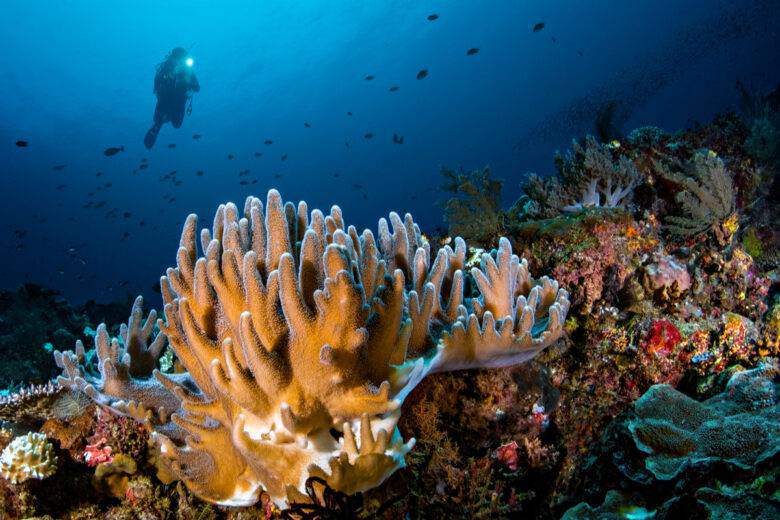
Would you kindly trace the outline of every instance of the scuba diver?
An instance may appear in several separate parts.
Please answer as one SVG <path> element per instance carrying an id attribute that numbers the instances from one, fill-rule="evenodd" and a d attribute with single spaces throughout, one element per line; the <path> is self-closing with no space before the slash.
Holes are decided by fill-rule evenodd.
<path id="1" fill-rule="evenodd" d="M 157 102 L 154 114 L 154 122 L 144 138 L 144 145 L 150 150 L 154 145 L 161 127 L 165 122 L 170 122 L 174 128 L 179 128 L 182 124 L 185 113 L 191 114 L 192 106 L 192 94 L 200 90 L 199 83 L 192 69 L 193 61 L 185 48 L 175 47 L 158 66 L 154 81 L 154 93 L 157 98 Z"/>

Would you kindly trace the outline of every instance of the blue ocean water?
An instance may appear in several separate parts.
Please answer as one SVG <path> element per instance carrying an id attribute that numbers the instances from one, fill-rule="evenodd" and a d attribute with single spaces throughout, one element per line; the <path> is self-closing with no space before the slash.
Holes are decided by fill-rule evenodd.
<path id="1" fill-rule="evenodd" d="M 189 212 L 199 213 L 202 225 L 209 225 L 217 204 L 230 200 L 241 204 L 248 194 L 264 197 L 268 187 L 279 188 L 286 200 L 307 199 L 310 208 L 340 204 L 349 223 L 371 228 L 391 210 L 412 212 L 426 229 L 441 225 L 440 166 L 471 168 L 489 165 L 504 182 L 507 203 L 518 195 L 518 184 L 527 172 L 551 173 L 553 152 L 591 129 L 598 109 L 608 102 L 617 104 L 617 123 L 624 129 L 653 124 L 672 131 L 738 105 L 737 79 L 757 90 L 768 90 L 780 81 L 780 10 L 775 0 L 516 1 L 444 1 L 153 2 L 8 0 L 0 3 L 0 161 L 2 276 L 0 287 L 11 288 L 30 280 L 56 289 L 72 300 L 112 300 L 128 292 L 153 298 L 152 285 L 174 260 L 181 223 Z M 155 109 L 152 89 L 155 67 L 172 47 L 187 46 L 202 88 L 181 128 L 163 127 L 154 150 L 145 150 L 142 141 Z M 108 158 L 103 150 L 121 146 L 125 150 Z M 393 133 L 403 137 L 403 144 L 393 143 Z"/>

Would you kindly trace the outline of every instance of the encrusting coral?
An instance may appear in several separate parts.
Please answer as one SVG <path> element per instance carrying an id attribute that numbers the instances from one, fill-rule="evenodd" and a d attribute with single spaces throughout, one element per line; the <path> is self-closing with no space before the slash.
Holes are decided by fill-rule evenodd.
<path id="1" fill-rule="evenodd" d="M 57 468 L 57 457 L 54 453 L 53 447 L 44 434 L 32 432 L 15 438 L 5 448 L 0 456 L 0 475 L 14 484 L 21 483 L 31 478 L 43 479 L 53 474 Z"/>
<path id="2" fill-rule="evenodd" d="M 737 373 L 731 378 L 724 393 L 702 403 L 694 400 L 666 385 L 656 385 L 635 403 L 637 418 L 629 423 L 628 427 L 638 448 L 647 453 L 646 467 L 657 479 L 670 480 L 689 466 L 717 461 L 744 469 L 748 469 L 776 455 L 780 449 L 780 427 L 773 378 L 777 373 L 777 367 L 764 365 L 751 370 Z"/>
<path id="3" fill-rule="evenodd" d="M 142 299 L 136 299 L 128 325 L 112 340 L 103 324 L 96 331 L 97 372 L 90 367 L 81 342 L 74 351 L 54 353 L 62 372 L 61 385 L 82 390 L 100 404 L 145 423 L 152 431 L 164 465 L 202 499 L 226 505 L 254 504 L 263 489 L 276 501 L 306 502 L 305 483 L 310 477 L 321 478 L 330 488 L 349 494 L 375 487 L 401 466 L 415 440 L 404 442 L 397 427 L 402 402 L 427 374 L 470 368 L 509 366 L 527 361 L 559 338 L 569 306 L 568 293 L 547 277 L 532 279 L 525 261 L 512 254 L 510 242 L 502 237 L 497 251 L 482 254 L 480 265 L 465 275 L 466 244 L 460 237 L 434 255 L 410 215 L 380 219 L 378 240 L 369 229 L 359 235 L 354 226 L 345 227 L 340 208 L 334 205 L 327 216 L 317 209 L 309 213 L 305 202 L 284 204 L 278 191 L 270 190 L 265 207 L 258 198 L 248 197 L 242 215 L 232 202 L 218 207 L 212 230 L 200 231 L 203 257 L 197 255 L 197 217 L 191 214 L 185 222 L 175 267 L 160 279 L 166 319 L 156 321 L 160 331 L 155 337 L 155 311 L 142 320 Z M 155 367 L 166 338 L 186 372 L 162 375 Z M 465 286 L 476 286 L 480 295 L 466 298 Z"/>

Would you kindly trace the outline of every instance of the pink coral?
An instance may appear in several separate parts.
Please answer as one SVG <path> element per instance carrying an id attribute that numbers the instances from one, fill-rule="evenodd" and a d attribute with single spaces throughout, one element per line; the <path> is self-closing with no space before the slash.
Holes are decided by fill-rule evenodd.
<path id="1" fill-rule="evenodd" d="M 111 446 L 106 445 L 107 439 L 105 438 L 101 438 L 92 444 L 87 444 L 87 445 L 83 454 L 83 458 L 89 467 L 95 467 L 102 463 L 109 463 L 113 461 L 112 450 Z"/>
<path id="2" fill-rule="evenodd" d="M 651 288 L 655 290 L 672 288 L 676 283 L 678 291 L 685 291 L 691 288 L 691 277 L 685 265 L 678 263 L 675 258 L 669 255 L 657 255 L 653 258 L 655 262 L 646 267 L 646 272 Z"/>
<path id="3" fill-rule="evenodd" d="M 519 447 L 516 441 L 512 441 L 512 442 L 499 446 L 495 452 L 496 457 L 499 462 L 512 471 L 516 471 L 519 466 Z"/>

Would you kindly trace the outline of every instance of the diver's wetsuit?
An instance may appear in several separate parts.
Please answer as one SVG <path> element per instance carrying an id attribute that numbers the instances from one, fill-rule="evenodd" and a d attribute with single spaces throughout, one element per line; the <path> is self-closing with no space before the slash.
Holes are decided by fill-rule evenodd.
<path id="1" fill-rule="evenodd" d="M 179 128 L 182 124 L 188 102 L 192 92 L 199 92 L 200 88 L 198 80 L 193 71 L 179 60 L 179 63 L 165 63 L 156 74 L 154 82 L 154 92 L 158 98 L 154 114 L 154 123 L 147 133 L 144 142 L 146 148 L 152 148 L 155 142 L 160 129 L 164 123 L 170 122 L 174 128 Z"/>

